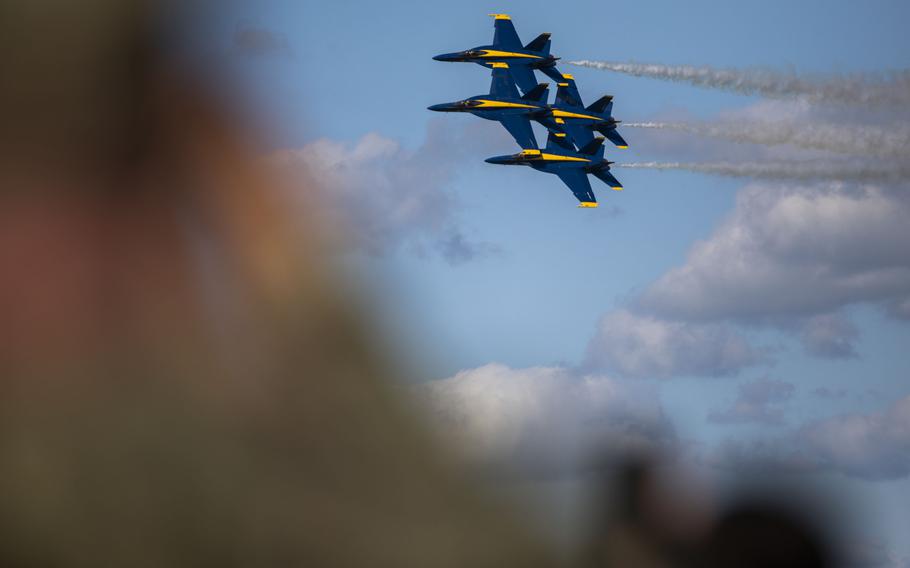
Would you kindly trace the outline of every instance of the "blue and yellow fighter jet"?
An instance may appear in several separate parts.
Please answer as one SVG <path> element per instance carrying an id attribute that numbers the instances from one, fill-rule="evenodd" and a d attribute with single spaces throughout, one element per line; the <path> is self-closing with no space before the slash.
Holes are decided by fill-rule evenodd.
<path id="1" fill-rule="evenodd" d="M 575 150 L 574 146 L 566 140 L 566 135 L 550 131 L 545 151 L 530 149 L 526 149 L 518 154 L 488 158 L 486 162 L 494 164 L 513 165 L 528 165 L 536 170 L 557 175 L 571 190 L 580 203 L 579 207 L 597 207 L 597 202 L 591 187 L 588 174 L 593 174 L 615 190 L 623 189 L 621 184 L 609 171 L 611 162 L 604 160 L 603 137 L 597 137 L 580 150 Z"/>
<path id="2" fill-rule="evenodd" d="M 511 75 L 523 93 L 528 93 L 538 85 L 533 70 L 540 70 L 556 81 L 561 80 L 562 75 L 556 70 L 555 63 L 558 59 L 550 54 L 550 33 L 543 33 L 527 44 L 523 46 L 509 16 L 505 14 L 490 14 L 494 19 L 495 30 L 493 44 L 474 48 L 459 52 L 438 55 L 433 58 L 439 61 L 464 62 L 474 62 L 490 68 L 495 63 L 508 63 Z"/>
<path id="3" fill-rule="evenodd" d="M 547 104 L 547 94 L 548 84 L 540 83 L 523 96 L 519 96 L 514 82 L 509 73 L 509 64 L 496 62 L 492 64 L 492 77 L 489 95 L 477 95 L 461 101 L 439 104 L 428 107 L 429 110 L 443 112 L 468 112 L 485 119 L 499 121 L 523 149 L 537 149 L 538 145 L 530 123 L 531 118 L 537 120 L 549 115 L 550 111 Z"/>
<path id="4" fill-rule="evenodd" d="M 545 126 L 567 134 L 579 148 L 589 144 L 594 138 L 594 131 L 600 132 L 615 145 L 622 150 L 628 148 L 628 144 L 616 130 L 621 121 L 615 120 L 612 116 L 613 96 L 607 95 L 602 97 L 587 107 L 583 105 L 580 95 L 572 75 L 564 74 L 558 82 L 558 86 L 555 103 L 551 106 L 553 124 L 544 122 Z"/>

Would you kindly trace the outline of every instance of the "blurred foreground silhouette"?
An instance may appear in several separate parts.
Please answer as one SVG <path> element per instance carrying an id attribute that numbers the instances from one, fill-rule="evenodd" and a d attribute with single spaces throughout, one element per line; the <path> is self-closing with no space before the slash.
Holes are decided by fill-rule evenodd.
<path id="1" fill-rule="evenodd" d="M 264 172 L 239 123 L 204 82 L 188 80 L 153 26 L 162 19 L 159 4 L 103 0 L 76 3 L 3 0 L 0 12 L 3 87 L 0 91 L 0 561 L 0 566 L 414 566 L 554 566 L 554 552 L 513 512 L 494 502 L 446 461 L 405 406 L 389 370 L 355 315 L 356 301 L 340 296 L 313 234 L 301 237 L 301 227 L 316 227 L 318 212 L 287 208 L 280 186 Z M 697 539 L 680 543 L 663 537 L 636 498 L 645 489 L 647 468 L 632 465 L 619 491 L 627 501 L 619 521 L 596 526 L 589 545 L 572 563 L 596 566 L 826 566 L 820 543 L 811 530 L 764 506 L 734 510 Z"/>
<path id="2" fill-rule="evenodd" d="M 0 149 L 0 376 L 0 566 L 504 566 L 547 566 L 546 554 L 507 513 L 491 506 L 463 481 L 443 467 L 399 401 L 388 372 L 370 349 L 348 298 L 339 297 L 314 243 L 299 235 L 309 220 L 291 217 L 276 184 L 259 169 L 258 160 L 217 98 L 178 74 L 152 36 L 156 5 L 108 0 L 76 2 L 4 2 L 0 33 L 3 42 Z"/>

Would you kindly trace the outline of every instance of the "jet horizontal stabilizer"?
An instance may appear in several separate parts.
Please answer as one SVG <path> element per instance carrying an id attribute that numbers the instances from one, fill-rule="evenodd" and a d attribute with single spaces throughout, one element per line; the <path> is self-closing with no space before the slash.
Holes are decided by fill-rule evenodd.
<path id="1" fill-rule="evenodd" d="M 623 189 L 622 185 L 606 168 L 604 169 L 596 170 L 592 172 L 598 178 L 605 183 L 614 190 L 618 191 Z"/>
<path id="2" fill-rule="evenodd" d="M 628 144 L 623 138 L 616 130 L 614 126 L 608 129 L 600 130 L 614 145 L 621 149 L 628 149 Z"/>
<path id="3" fill-rule="evenodd" d="M 562 81 L 562 74 L 556 69 L 555 64 L 555 60 L 559 58 L 554 58 L 552 63 L 535 67 L 552 79 L 558 82 Z"/>

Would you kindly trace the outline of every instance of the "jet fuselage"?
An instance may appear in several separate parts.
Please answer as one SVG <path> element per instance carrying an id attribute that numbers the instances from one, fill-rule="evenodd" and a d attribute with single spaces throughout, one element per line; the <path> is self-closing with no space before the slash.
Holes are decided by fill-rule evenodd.
<path id="1" fill-rule="evenodd" d="M 439 104 L 428 107 L 429 110 L 441 112 L 467 112 L 489 120 L 499 120 L 505 116 L 526 116 L 533 118 L 547 115 L 549 111 L 546 104 L 537 103 L 523 99 L 494 97 L 490 95 L 479 95 L 461 101 Z"/>
<path id="2" fill-rule="evenodd" d="M 521 49 L 512 49 L 506 50 L 488 45 L 473 48 L 468 50 L 438 55 L 433 58 L 434 60 L 448 62 L 471 62 L 491 68 L 492 63 L 505 63 L 511 65 L 525 65 L 535 69 L 554 66 L 558 58 L 544 52 Z"/>
<path id="3" fill-rule="evenodd" d="M 487 163 L 503 165 L 522 165 L 529 166 L 536 170 L 549 173 L 555 173 L 567 169 L 582 169 L 586 171 L 608 166 L 611 162 L 595 157 L 572 153 L 557 153 L 547 150 L 524 150 L 516 154 L 492 157 L 485 160 Z"/>

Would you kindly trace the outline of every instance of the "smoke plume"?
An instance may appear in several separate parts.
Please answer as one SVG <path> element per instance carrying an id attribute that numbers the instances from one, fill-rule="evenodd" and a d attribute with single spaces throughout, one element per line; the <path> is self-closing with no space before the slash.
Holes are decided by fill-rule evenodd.
<path id="1" fill-rule="evenodd" d="M 719 69 L 708 66 L 677 66 L 599 61 L 579 60 L 568 62 L 573 65 L 628 74 L 633 76 L 653 78 L 730 91 L 748 95 L 760 95 L 773 98 L 804 97 L 812 101 L 859 105 L 903 106 L 910 103 L 910 70 L 899 70 L 886 73 L 815 76 L 800 76 L 793 72 L 784 72 L 758 68 L 746 69 Z"/>
<path id="2" fill-rule="evenodd" d="M 787 144 L 803 148 L 822 150 L 846 154 L 886 157 L 910 157 L 910 128 L 898 127 L 888 130 L 873 126 L 824 123 L 800 123 L 780 121 L 757 122 L 753 121 L 734 122 L 727 121 L 714 123 L 680 122 L 640 122 L 624 123 L 624 127 L 675 130 L 699 135 L 716 137 L 739 142 L 767 145 L 782 145 Z"/>
<path id="3" fill-rule="evenodd" d="M 758 162 L 650 162 L 616 163 L 613 167 L 637 169 L 682 170 L 734 177 L 806 181 L 835 180 L 862 182 L 900 182 L 910 179 L 910 165 L 895 163 L 867 164 L 848 161 L 780 161 Z"/>

